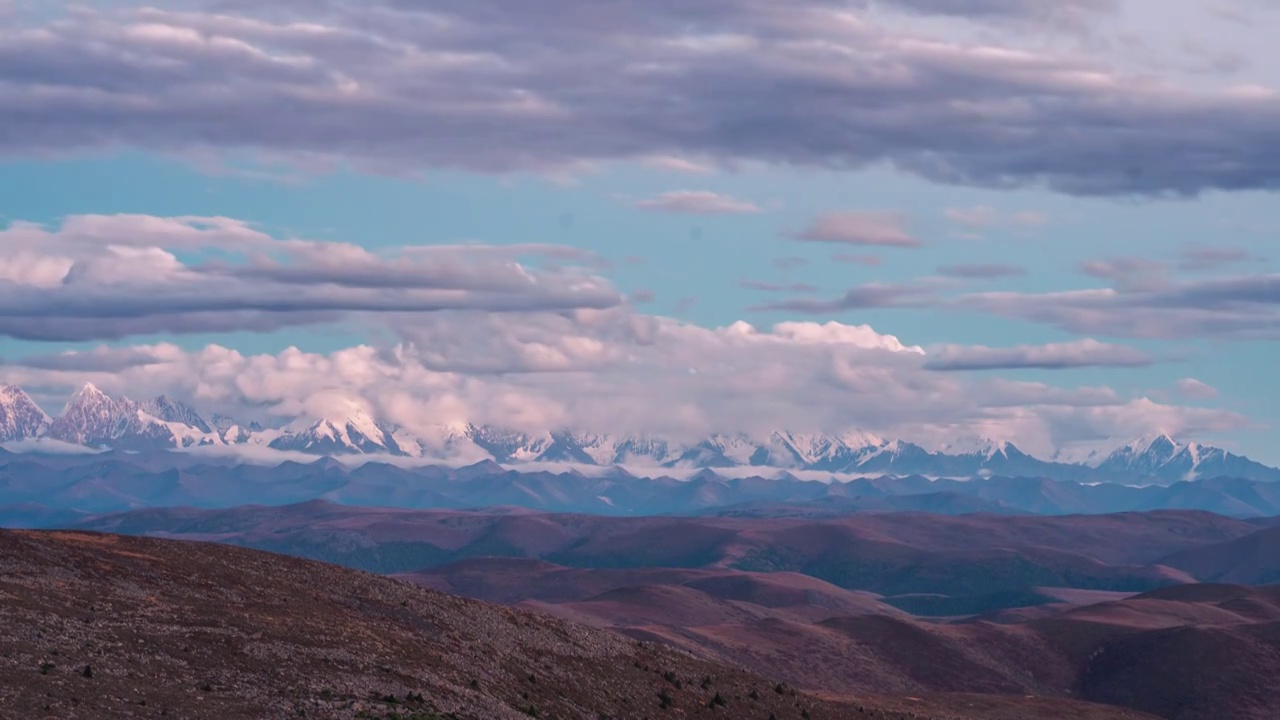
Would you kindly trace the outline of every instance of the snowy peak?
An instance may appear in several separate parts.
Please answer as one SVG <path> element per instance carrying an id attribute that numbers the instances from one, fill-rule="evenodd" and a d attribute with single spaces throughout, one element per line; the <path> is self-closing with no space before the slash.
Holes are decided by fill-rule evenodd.
<path id="1" fill-rule="evenodd" d="M 860 431 L 852 431 L 839 435 L 830 435 L 822 433 L 796 433 L 779 431 L 773 434 L 770 440 L 794 460 L 793 467 L 841 471 L 854 470 L 886 443 L 883 439 Z"/>
<path id="2" fill-rule="evenodd" d="M 408 455 L 394 438 L 394 429 L 376 421 L 362 409 L 355 408 L 344 417 L 335 419 L 324 418 L 308 423 L 301 421 L 269 443 L 269 447 L 276 449 L 328 455 L 385 453 L 395 455 Z"/>
<path id="3" fill-rule="evenodd" d="M 152 399 L 144 402 L 140 405 L 140 409 L 153 417 L 168 423 L 180 423 L 205 433 L 214 433 L 213 428 L 191 407 L 180 401 L 174 400 L 164 395 L 160 395 Z"/>
<path id="4" fill-rule="evenodd" d="M 1098 468 L 1102 469 L 1149 473 L 1164 467 L 1177 458 L 1187 449 L 1171 436 L 1166 434 L 1138 438 L 1118 448 L 1109 455 Z"/>
<path id="5" fill-rule="evenodd" d="M 48 426 L 47 437 L 63 441 L 93 447 L 107 447 L 116 449 L 145 450 L 180 448 L 220 443 L 220 439 L 197 413 L 186 405 L 163 396 L 141 403 L 125 398 L 114 399 L 90 383 L 86 383 L 69 398 L 61 415 Z"/>
<path id="6" fill-rule="evenodd" d="M 1280 482 L 1280 471 L 1217 448 L 1181 441 L 1166 433 L 1145 437 L 1084 456 L 1078 448 L 1045 461 L 1022 452 L 1011 442 L 975 436 L 934 450 L 900 439 L 885 439 L 857 430 L 840 433 L 777 431 L 761 433 L 721 433 L 695 439 L 557 429 L 537 433 L 462 422 L 406 428 L 382 422 L 359 402 L 271 429 L 215 415 L 207 422 L 191 405 L 163 395 L 141 402 L 110 396 L 88 382 L 70 397 L 61 416 L 52 420 L 20 388 L 0 384 L 0 443 L 46 437 L 91 447 L 143 451 L 177 449 L 208 445 L 248 445 L 320 455 L 392 455 L 463 464 L 483 462 L 514 464 L 539 462 L 693 470 L 766 467 L 788 472 L 808 471 L 868 476 L 884 475 L 965 478 L 992 476 L 1050 478 L 1083 482 L 1172 483 L 1200 478 L 1225 477 Z"/>
<path id="7" fill-rule="evenodd" d="M 1191 442 L 1182 442 L 1167 434 L 1141 437 L 1120 447 L 1108 455 L 1097 467 L 1099 471 L 1112 475 L 1123 474 L 1133 477 L 1152 477 L 1171 482 L 1223 476 L 1280 481 L 1280 471 L 1218 448 Z"/>
<path id="8" fill-rule="evenodd" d="M 126 408 L 90 383 L 86 383 L 68 399 L 61 415 L 51 423 L 47 436 L 59 440 L 82 445 L 97 446 L 109 443 L 115 436 L 116 427 L 123 417 Z"/>
<path id="9" fill-rule="evenodd" d="M 524 462 L 536 461 L 555 443 L 551 433 L 532 435 L 526 433 L 487 426 L 468 425 L 466 434 L 474 444 L 487 452 L 499 463 Z"/>
<path id="10" fill-rule="evenodd" d="M 5 384 L 0 384 L 0 442 L 7 442 L 42 436 L 46 432 L 52 421 L 21 388 Z"/>

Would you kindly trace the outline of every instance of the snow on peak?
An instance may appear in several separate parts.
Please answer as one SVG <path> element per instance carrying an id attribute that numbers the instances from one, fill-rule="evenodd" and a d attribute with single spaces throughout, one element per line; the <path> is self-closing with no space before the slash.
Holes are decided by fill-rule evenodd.
<path id="1" fill-rule="evenodd" d="M 44 434 L 53 420 L 20 388 L 15 386 L 0 384 L 0 442 L 24 440 L 38 437 Z"/>
<path id="2" fill-rule="evenodd" d="M 1122 449 L 1133 455 L 1140 455 L 1150 453 L 1167 453 L 1172 454 L 1178 452 L 1181 448 L 1180 443 L 1167 433 L 1160 433 L 1154 435 L 1142 436 L 1132 441 Z"/>

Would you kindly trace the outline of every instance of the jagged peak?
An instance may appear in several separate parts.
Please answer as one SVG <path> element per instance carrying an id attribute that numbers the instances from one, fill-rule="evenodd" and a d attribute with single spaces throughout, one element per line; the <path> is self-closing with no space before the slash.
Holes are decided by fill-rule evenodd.
<path id="1" fill-rule="evenodd" d="M 38 406 L 26 391 L 19 386 L 10 384 L 0 383 L 0 400 L 6 401 L 3 404 L 10 405 L 20 403 L 24 405 L 28 405 L 39 408 Z"/>
<path id="2" fill-rule="evenodd" d="M 1144 443 L 1147 449 L 1157 445 L 1163 445 L 1171 447 L 1180 447 L 1180 442 L 1170 434 L 1161 432 L 1153 435 L 1142 438 L 1139 441 Z"/>
<path id="3" fill-rule="evenodd" d="M 84 382 L 69 398 L 64 406 L 62 414 L 66 415 L 80 408 L 102 405 L 115 406 L 116 400 L 90 382 Z"/>
<path id="4" fill-rule="evenodd" d="M 97 396 L 110 397 L 99 388 L 92 382 L 86 381 L 73 393 L 72 397 L 91 396 Z"/>

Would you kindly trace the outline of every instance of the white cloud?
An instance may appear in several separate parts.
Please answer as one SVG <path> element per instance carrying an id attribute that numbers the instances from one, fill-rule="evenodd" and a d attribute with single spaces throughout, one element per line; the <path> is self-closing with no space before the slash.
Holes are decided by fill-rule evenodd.
<path id="1" fill-rule="evenodd" d="M 466 312 L 414 316 L 396 328 L 405 341 L 394 347 L 359 346 L 323 355 L 292 349 L 273 355 L 247 355 L 215 345 L 191 353 L 166 345 L 142 347 L 3 367 L 4 381 L 44 389 L 45 404 L 56 405 L 73 386 L 88 379 L 109 391 L 137 396 L 161 392 L 192 400 L 213 412 L 270 421 L 357 404 L 423 435 L 431 435 L 441 423 L 486 422 L 528 430 L 574 428 L 608 432 L 646 432 L 687 439 L 711 432 L 764 432 L 782 428 L 800 431 L 863 429 L 937 446 L 982 428 L 987 435 L 1011 439 L 1029 451 L 1048 453 L 1060 445 L 1131 430 L 1138 434 L 1160 428 L 1193 435 L 1241 427 L 1247 420 L 1231 412 L 1126 399 L 1107 388 L 1058 386 L 928 371 L 922 350 L 865 326 L 787 322 L 765 329 L 741 322 L 719 328 L 705 328 L 621 308 L 554 313 L 501 314 Z"/>
<path id="2" fill-rule="evenodd" d="M 1143 352 L 1127 346 L 1103 343 L 1090 338 L 1076 341 L 1033 346 L 1027 345 L 1008 348 L 993 348 L 981 346 L 945 346 L 932 352 L 926 367 L 941 371 L 960 371 L 1014 369 L 1058 369 L 1092 367 L 1139 367 L 1154 364 L 1154 358 Z"/>
<path id="3" fill-rule="evenodd" d="M 762 212 L 761 208 L 753 203 L 717 193 L 706 191 L 681 190 L 664 193 L 655 197 L 641 200 L 634 203 L 634 207 L 642 210 L 678 214 L 752 214 Z"/>
<path id="4" fill-rule="evenodd" d="M 1210 400 L 1218 397 L 1219 391 L 1214 387 L 1204 382 L 1194 378 L 1183 378 L 1177 381 L 1175 385 L 1179 393 L 1185 398 L 1191 400 Z"/>
<path id="5" fill-rule="evenodd" d="M 882 212 L 864 212 L 850 211 L 826 214 L 818 217 L 806 228 L 793 235 L 794 239 L 803 241 L 858 245 L 918 248 L 922 243 L 907 230 L 907 218 L 900 213 Z"/>
<path id="6" fill-rule="evenodd" d="M 447 245 L 392 248 L 376 252 L 348 243 L 274 238 L 239 221 L 219 217 L 71 216 L 55 229 L 15 222 L 0 230 L 0 298 L 6 311 L 0 319 L 0 335 L 43 340 L 113 339 L 134 335 L 276 329 L 291 326 L 340 321 L 361 313 L 408 314 L 479 308 L 495 312 L 611 307 L 622 299 L 609 283 L 569 261 L 592 261 L 590 254 L 578 249 L 543 245 Z M 204 260 L 182 260 L 178 252 Z"/>
<path id="7" fill-rule="evenodd" d="M 1006 227 L 1033 227 L 1047 224 L 1048 218 L 1038 211 L 1025 211 L 1005 212 L 989 206 L 948 208 L 944 214 L 951 222 L 971 230 L 979 230 Z"/>

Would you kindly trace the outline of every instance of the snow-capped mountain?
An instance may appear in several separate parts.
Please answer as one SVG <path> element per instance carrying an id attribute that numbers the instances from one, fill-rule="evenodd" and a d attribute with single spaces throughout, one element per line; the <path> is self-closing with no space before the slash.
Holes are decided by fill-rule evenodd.
<path id="1" fill-rule="evenodd" d="M 15 386 L 0 384 L 0 442 L 8 442 L 41 436 L 46 432 L 52 420 L 22 389 Z"/>
<path id="2" fill-rule="evenodd" d="M 192 408 L 184 403 L 171 399 L 164 395 L 160 395 L 150 400 L 140 403 L 139 409 L 153 417 L 167 423 L 179 423 L 195 429 L 203 433 L 209 434 L 214 432 L 213 428 Z"/>
<path id="3" fill-rule="evenodd" d="M 1045 460 L 1028 455 L 1007 441 L 973 437 L 933 451 L 909 441 L 883 438 L 857 431 L 834 434 L 779 431 L 759 434 L 714 434 L 691 443 L 653 436 L 561 431 L 520 432 L 487 425 L 459 423 L 418 429 L 417 434 L 378 419 L 356 404 L 326 417 L 302 417 L 277 428 L 215 415 L 207 422 L 195 408 L 165 395 L 141 402 L 112 397 L 88 383 L 71 395 L 57 419 L 51 419 L 18 387 L 0 385 L 0 443 L 44 437 L 92 447 L 139 451 L 179 449 L 200 446 L 254 446 L 320 455 L 396 455 L 448 462 L 546 463 L 686 470 L 762 467 L 873 476 L 885 475 L 966 478 L 985 476 L 1039 477 L 1073 481 L 1170 484 L 1198 478 L 1231 477 L 1280 482 L 1280 471 L 1223 450 L 1160 435 L 1129 442 L 1110 452 Z"/>
<path id="4" fill-rule="evenodd" d="M 256 433 L 260 433 L 264 430 L 260 424 L 253 422 L 246 425 L 232 418 L 221 415 L 213 415 L 209 424 L 213 431 L 224 444 L 231 445 L 243 444 L 251 441 Z"/>
<path id="5" fill-rule="evenodd" d="M 1223 450 L 1193 442 L 1183 443 L 1166 434 L 1140 438 L 1117 449 L 1097 465 L 1097 470 L 1105 474 L 1127 473 L 1134 476 L 1160 478 L 1172 482 L 1206 477 L 1237 476 L 1258 479 L 1280 481 L 1280 471 Z"/>
<path id="6" fill-rule="evenodd" d="M 141 402 L 123 398 L 112 398 L 91 383 L 86 383 L 68 400 L 60 416 L 49 424 L 45 436 L 66 442 L 93 447 L 108 447 L 117 449 L 144 450 L 182 448 L 220 443 L 220 438 L 190 406 L 163 396 Z"/>
<path id="7" fill-rule="evenodd" d="M 116 426 L 123 417 L 124 411 L 116 401 L 90 383 L 86 383 L 69 398 L 58 418 L 51 423 L 47 435 L 51 438 L 80 445 L 93 446 L 113 439 Z"/>
<path id="8" fill-rule="evenodd" d="M 394 436 L 394 429 L 375 420 L 362 410 L 354 410 L 345 417 L 337 419 L 325 418 L 312 422 L 300 421 L 291 428 L 268 443 L 270 448 L 324 455 L 353 453 L 368 454 L 387 454 L 401 456 L 410 454 L 402 449 Z"/>

